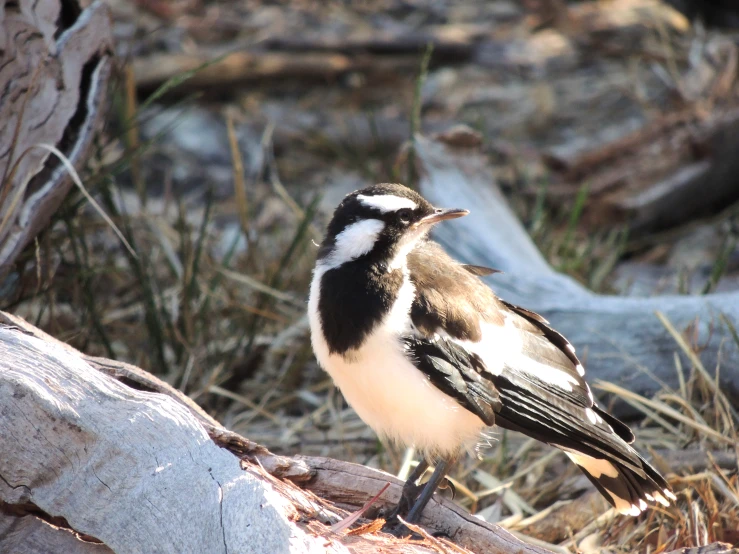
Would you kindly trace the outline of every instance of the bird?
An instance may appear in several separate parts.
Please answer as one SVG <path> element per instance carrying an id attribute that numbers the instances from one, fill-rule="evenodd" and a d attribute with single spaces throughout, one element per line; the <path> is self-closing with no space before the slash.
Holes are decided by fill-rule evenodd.
<path id="1" fill-rule="evenodd" d="M 417 192 L 401 184 L 382 183 L 347 194 L 335 210 L 318 251 L 307 304 L 312 346 L 319 365 L 328 373 L 358 416 L 382 438 L 415 448 L 423 457 L 402 488 L 400 500 L 388 519 L 401 515 L 414 524 L 460 454 L 477 444 L 490 426 L 513 430 L 564 451 L 618 513 L 637 516 L 651 505 L 669 506 L 676 498 L 663 476 L 632 447 L 635 437 L 628 426 L 599 407 L 585 379 L 585 371 L 572 345 L 539 314 L 500 299 L 482 279 L 496 270 L 455 261 L 428 233 L 436 224 L 468 215 L 467 209 L 436 208 Z M 432 463 L 434 472 L 425 484 L 418 483 Z"/>

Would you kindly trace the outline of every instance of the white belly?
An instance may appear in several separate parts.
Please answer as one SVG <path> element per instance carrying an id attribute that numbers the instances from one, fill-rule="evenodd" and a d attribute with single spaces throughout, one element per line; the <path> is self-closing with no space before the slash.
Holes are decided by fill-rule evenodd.
<path id="1" fill-rule="evenodd" d="M 348 359 L 335 354 L 331 355 L 320 330 L 320 319 L 318 315 L 318 280 L 321 274 L 317 272 L 311 290 L 309 310 L 313 348 L 320 365 L 329 373 L 347 401 L 362 419 L 378 434 L 405 445 L 412 445 L 430 456 L 446 456 L 456 454 L 462 447 L 475 443 L 485 426 L 481 420 L 435 387 L 404 355 L 399 336 L 400 321 L 407 320 L 413 295 L 412 284 L 407 280 L 390 314 L 373 332 L 360 349 L 352 352 Z"/>

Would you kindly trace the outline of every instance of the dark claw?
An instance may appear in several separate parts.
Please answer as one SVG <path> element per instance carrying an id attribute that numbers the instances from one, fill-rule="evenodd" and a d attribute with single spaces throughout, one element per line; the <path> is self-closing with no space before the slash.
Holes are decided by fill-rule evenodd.
<path id="1" fill-rule="evenodd" d="M 415 504 L 425 485 L 416 484 L 422 477 L 428 467 L 428 462 L 424 459 L 422 459 L 408 478 L 403 487 L 400 499 L 397 506 L 390 512 L 386 519 L 388 523 L 397 522 L 397 516 L 405 517 Z"/>
<path id="2" fill-rule="evenodd" d="M 446 482 L 451 491 L 451 499 L 454 500 L 457 492 L 454 484 L 451 480 L 447 478 Z"/>
<path id="3" fill-rule="evenodd" d="M 447 471 L 452 462 L 448 460 L 441 460 L 437 463 L 433 473 L 428 482 L 424 485 L 423 490 L 411 510 L 405 518 L 408 523 L 415 523 L 419 520 L 424 509 L 430 500 L 441 481 L 444 479 Z"/>
<path id="4" fill-rule="evenodd" d="M 410 483 L 407 483 L 403 488 L 400 500 L 396 506 L 388 515 L 386 519 L 388 522 L 397 521 L 397 516 L 404 517 L 412 508 L 423 489 L 424 485 L 418 485 Z"/>
<path id="5" fill-rule="evenodd" d="M 422 536 L 410 530 L 407 526 L 403 524 L 396 518 L 392 523 L 389 519 L 381 530 L 398 538 L 404 538 L 414 540 L 423 540 Z"/>

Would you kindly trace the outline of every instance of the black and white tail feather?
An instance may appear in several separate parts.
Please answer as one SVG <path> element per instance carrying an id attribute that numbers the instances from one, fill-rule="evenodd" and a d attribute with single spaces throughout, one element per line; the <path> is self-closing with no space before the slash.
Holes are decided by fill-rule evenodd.
<path id="1" fill-rule="evenodd" d="M 310 294 L 309 312 L 313 345 L 319 362 L 330 374 L 354 409 L 377 433 L 405 444 L 414 444 L 428 458 L 452 459 L 491 425 L 514 430 L 564 450 L 619 513 L 638 515 L 651 503 L 666 505 L 675 498 L 663 477 L 631 446 L 635 437 L 627 426 L 598 407 L 584 378 L 585 371 L 570 343 L 538 314 L 500 300 L 480 278 L 495 273 L 490 268 L 456 263 L 439 245 L 425 238 L 431 223 L 464 215 L 462 210 L 437 210 L 416 193 L 399 185 L 377 185 L 348 195 L 337 209 L 320 250 Z"/>

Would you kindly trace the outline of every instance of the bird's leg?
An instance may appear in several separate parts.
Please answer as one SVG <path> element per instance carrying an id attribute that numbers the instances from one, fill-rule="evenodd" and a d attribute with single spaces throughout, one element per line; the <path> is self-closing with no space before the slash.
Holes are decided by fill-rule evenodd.
<path id="1" fill-rule="evenodd" d="M 431 477 L 423 489 L 423 490 L 405 519 L 408 523 L 414 523 L 419 519 L 422 512 L 430 500 L 438 486 L 445 477 L 448 470 L 452 463 L 451 460 L 445 459 L 437 463 L 434 471 Z"/>
<path id="2" fill-rule="evenodd" d="M 388 516 L 387 521 L 393 520 L 399 515 L 404 516 L 411 508 L 418 497 L 423 485 L 418 485 L 417 482 L 423 475 L 428 467 L 428 462 L 423 458 L 414 469 L 406 481 L 403 487 L 400 499 L 397 505 Z"/>

